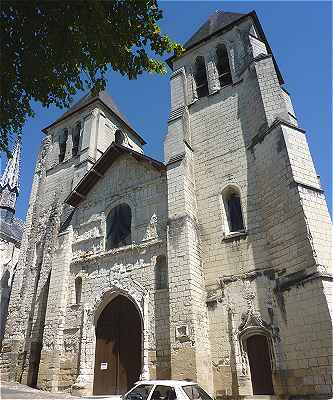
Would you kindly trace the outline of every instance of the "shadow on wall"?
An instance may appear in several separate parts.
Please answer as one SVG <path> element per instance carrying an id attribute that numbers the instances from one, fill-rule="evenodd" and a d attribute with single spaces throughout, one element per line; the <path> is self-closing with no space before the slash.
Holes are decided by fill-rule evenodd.
<path id="1" fill-rule="evenodd" d="M 158 256 L 156 261 L 155 270 L 155 327 L 156 353 L 156 379 L 171 379 L 171 357 L 170 348 L 171 344 L 170 339 L 170 317 L 169 298 L 168 279 L 167 262 L 165 256 Z"/>
<path id="2" fill-rule="evenodd" d="M 50 272 L 45 283 L 41 289 L 37 302 L 38 302 L 38 306 L 36 320 L 33 329 L 33 336 L 31 344 L 29 364 L 28 374 L 27 378 L 27 382 L 29 386 L 36 387 L 37 383 L 39 367 L 42 346 L 46 312 L 50 280 Z"/>

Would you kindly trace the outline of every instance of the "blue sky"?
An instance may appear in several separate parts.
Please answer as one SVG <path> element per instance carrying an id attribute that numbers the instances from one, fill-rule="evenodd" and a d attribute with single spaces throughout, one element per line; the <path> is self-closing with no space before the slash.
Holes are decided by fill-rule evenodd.
<path id="1" fill-rule="evenodd" d="M 216 2 L 170 1 L 158 3 L 164 12 L 164 18 L 160 24 L 163 32 L 168 33 L 171 38 L 182 43 L 187 40 L 212 13 L 217 10 L 231 11 L 245 13 L 255 10 L 257 13 L 286 83 L 284 87 L 290 92 L 299 123 L 299 126 L 306 130 L 310 148 L 330 209 L 332 201 L 331 182 L 332 121 L 331 102 L 332 81 L 331 48 L 331 2 Z M 119 107 L 136 129 L 146 139 L 145 153 L 157 159 L 163 159 L 163 142 L 167 129 L 167 121 L 170 101 L 169 74 L 161 76 L 144 74 L 135 81 L 130 81 L 118 74 L 113 72 L 108 75 L 108 84 L 107 89 L 116 101 Z M 53 122 L 63 111 L 54 107 L 47 109 L 35 104 L 36 118 L 28 120 L 24 127 L 23 144 L 23 153 L 21 169 L 21 190 L 17 205 L 17 216 L 24 219 L 28 205 L 35 162 L 42 137 L 41 129 Z M 2 162 L 2 170 L 6 164 Z"/>

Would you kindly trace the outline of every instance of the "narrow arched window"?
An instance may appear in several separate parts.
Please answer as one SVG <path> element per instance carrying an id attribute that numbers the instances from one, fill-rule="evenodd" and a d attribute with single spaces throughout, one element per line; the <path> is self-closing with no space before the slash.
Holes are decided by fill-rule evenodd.
<path id="1" fill-rule="evenodd" d="M 81 124 L 79 121 L 75 126 L 73 132 L 73 140 L 72 155 L 74 156 L 78 154 L 79 145 L 81 129 Z"/>
<path id="2" fill-rule="evenodd" d="M 132 215 L 130 207 L 126 204 L 120 204 L 111 210 L 107 217 L 106 224 L 106 248 L 107 250 L 124 246 L 131 244 L 131 225 Z"/>
<path id="3" fill-rule="evenodd" d="M 196 58 L 195 63 L 195 70 L 194 77 L 196 84 L 197 95 L 199 99 L 200 98 L 208 95 L 208 85 L 205 61 L 204 57 L 200 56 Z"/>
<path id="4" fill-rule="evenodd" d="M 75 280 L 75 303 L 78 304 L 76 305 L 81 304 L 82 288 L 82 279 L 81 277 L 77 277 Z"/>
<path id="5" fill-rule="evenodd" d="M 240 194 L 237 189 L 232 187 L 233 188 L 227 188 L 223 193 L 223 201 L 227 220 L 228 228 L 229 233 L 236 232 L 244 231 L 244 224 L 242 211 Z"/>
<path id="6" fill-rule="evenodd" d="M 167 289 L 168 287 L 168 271 L 167 267 L 166 256 L 162 255 L 157 257 L 156 261 L 155 270 L 155 286 L 156 290 L 161 289 Z"/>
<path id="7" fill-rule="evenodd" d="M 118 144 L 122 145 L 124 143 L 125 137 L 122 131 L 118 129 L 117 131 L 116 129 L 115 136 L 115 143 Z"/>
<path id="8" fill-rule="evenodd" d="M 232 79 L 231 74 L 227 50 L 225 45 L 221 44 L 216 49 L 216 55 L 217 61 L 216 65 L 218 73 L 221 88 L 232 83 Z"/>
<path id="9" fill-rule="evenodd" d="M 59 162 L 61 162 L 64 160 L 66 151 L 66 147 L 68 136 L 68 129 L 64 129 L 61 133 L 59 137 Z"/>

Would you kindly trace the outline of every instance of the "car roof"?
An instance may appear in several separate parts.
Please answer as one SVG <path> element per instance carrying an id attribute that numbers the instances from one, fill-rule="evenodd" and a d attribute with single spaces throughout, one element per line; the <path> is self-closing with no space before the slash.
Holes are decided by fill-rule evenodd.
<path id="1" fill-rule="evenodd" d="M 197 383 L 192 381 L 182 380 L 144 380 L 140 381 L 136 381 L 135 385 L 142 384 L 161 385 L 170 386 L 177 386 L 192 385 L 196 385 Z"/>

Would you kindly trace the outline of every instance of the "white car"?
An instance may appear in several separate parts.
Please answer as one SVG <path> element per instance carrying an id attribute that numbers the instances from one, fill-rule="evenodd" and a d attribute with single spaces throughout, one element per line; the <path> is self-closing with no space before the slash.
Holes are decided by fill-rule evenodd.
<path id="1" fill-rule="evenodd" d="M 167 380 L 148 380 L 136 382 L 134 387 L 124 395 L 122 396 L 122 400 L 213 400 L 197 383 L 189 381 Z"/>

